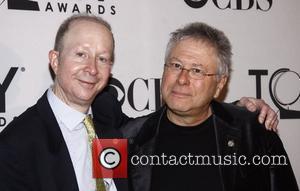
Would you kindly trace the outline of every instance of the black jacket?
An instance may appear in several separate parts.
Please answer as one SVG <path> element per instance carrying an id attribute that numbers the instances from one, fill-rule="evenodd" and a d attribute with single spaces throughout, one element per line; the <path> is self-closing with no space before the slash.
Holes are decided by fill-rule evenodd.
<path id="1" fill-rule="evenodd" d="M 45 93 L 34 106 L 30 108 L 10 123 L 0 134 L 0 191 L 79 191 L 74 169 L 72 163 L 66 144 L 58 124 L 49 104 Z M 115 116 L 107 113 L 99 119 L 102 121 L 94 120 L 96 133 L 100 138 L 121 138 L 122 136 L 120 132 L 116 130 L 114 124 L 108 116 Z M 128 190 L 127 179 L 114 179 L 118 191 L 124 191 Z M 100 104 L 102 108 L 107 108 L 111 107 L 110 102 L 106 102 L 106 98 L 110 99 L 110 95 L 108 98 L 105 93 L 101 98 L 104 101 Z"/>
<path id="2" fill-rule="evenodd" d="M 213 101 L 211 105 L 213 113 L 213 120 L 216 137 L 216 143 L 219 155 L 232 155 L 235 153 L 238 155 L 245 155 L 249 159 L 256 155 L 265 156 L 263 155 L 273 156 L 277 155 L 286 157 L 286 161 L 287 165 L 267 165 L 253 166 L 244 165 L 219 166 L 220 174 L 223 190 L 224 191 L 298 191 L 298 186 L 289 161 L 281 141 L 277 134 L 271 131 L 267 131 L 264 126 L 258 123 L 257 117 L 257 113 L 252 113 L 243 108 L 232 105 L 233 104 L 220 103 Z M 163 107 L 157 111 L 147 116 L 131 119 L 122 113 L 121 106 L 116 100 L 108 96 L 106 98 L 96 99 L 94 105 L 96 116 L 102 118 L 98 120 L 107 125 L 119 129 L 123 137 L 128 138 L 129 142 L 129 155 L 148 155 L 155 154 L 156 137 L 159 131 L 160 122 L 167 108 Z M 151 166 L 129 166 L 129 176 L 130 186 L 132 191 L 150 191 L 152 170 Z M 104 109 L 100 107 L 103 101 L 107 104 L 113 106 Z"/>
<path id="3" fill-rule="evenodd" d="M 211 105 L 213 112 L 213 121 L 216 138 L 217 150 L 219 155 L 235 155 L 239 156 L 244 155 L 249 159 L 256 155 L 262 156 L 266 155 L 271 156 L 277 155 L 286 157 L 286 165 L 237 165 L 219 166 L 219 169 L 223 191 L 297 191 L 298 187 L 288 158 L 281 141 L 277 134 L 271 131 L 267 131 L 264 126 L 258 123 L 257 114 L 249 112 L 242 108 L 230 104 L 220 103 L 213 101 Z M 165 107 L 156 112 L 144 117 L 136 118 L 135 120 L 127 121 L 125 125 L 123 124 L 121 131 L 125 137 L 129 138 L 130 148 L 131 152 L 130 155 L 151 155 L 155 154 L 155 150 L 156 140 L 162 116 L 165 114 Z M 130 182 L 132 191 L 150 191 L 152 170 L 151 166 L 132 165 L 129 169 Z M 124 123 L 124 117 L 120 116 L 120 123 Z"/>

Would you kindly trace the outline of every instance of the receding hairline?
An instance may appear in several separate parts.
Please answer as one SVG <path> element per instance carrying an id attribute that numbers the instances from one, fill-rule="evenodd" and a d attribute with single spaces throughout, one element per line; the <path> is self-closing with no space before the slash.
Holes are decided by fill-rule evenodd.
<path id="1" fill-rule="evenodd" d="M 91 15 L 75 15 L 71 17 L 64 21 L 64 23 L 69 22 L 69 26 L 70 26 L 74 23 L 78 22 L 82 22 L 86 21 L 87 22 L 91 22 L 104 26 L 106 28 L 112 33 L 112 29 L 109 23 L 105 20 L 100 17 L 98 17 Z"/>
<path id="2" fill-rule="evenodd" d="M 89 15 L 74 15 L 74 16 L 67 18 L 60 26 L 56 34 L 54 46 L 54 50 L 59 51 L 59 52 L 63 50 L 66 37 L 69 35 L 70 30 L 72 30 L 79 23 L 94 23 L 99 26 L 105 31 L 104 33 L 110 34 L 110 37 L 112 41 L 111 61 L 114 62 L 115 57 L 114 52 L 115 46 L 115 42 L 114 37 L 111 26 L 108 22 L 100 17 L 93 16 Z"/>
<path id="3" fill-rule="evenodd" d="M 84 18 L 77 18 L 79 19 L 72 20 L 69 25 L 69 27 L 70 27 L 76 24 L 77 23 L 85 22 L 94 23 L 102 26 L 112 33 L 111 28 L 112 27 L 109 27 L 103 23 L 100 22 L 94 19 Z"/>
<path id="4" fill-rule="evenodd" d="M 111 38 L 113 38 L 113 34 L 111 30 L 107 26 L 103 24 L 93 20 L 82 19 L 80 20 L 75 20 L 71 22 L 70 21 L 69 27 L 62 39 L 63 41 L 66 35 L 67 36 L 70 31 L 79 24 L 82 23 L 93 23 L 99 26 L 104 29 L 110 34 Z"/>
<path id="5" fill-rule="evenodd" d="M 63 21 L 58 30 L 56 34 L 54 48 L 54 50 L 60 51 L 63 47 L 63 44 L 64 38 L 73 26 L 74 25 L 79 22 L 90 22 L 101 25 L 102 26 L 107 29 L 110 34 L 111 34 L 113 41 L 113 46 L 114 44 L 114 36 L 112 32 L 112 29 L 109 23 L 105 20 L 100 17 L 98 17 L 93 15 L 79 14 L 78 15 L 74 15 L 70 17 Z"/>

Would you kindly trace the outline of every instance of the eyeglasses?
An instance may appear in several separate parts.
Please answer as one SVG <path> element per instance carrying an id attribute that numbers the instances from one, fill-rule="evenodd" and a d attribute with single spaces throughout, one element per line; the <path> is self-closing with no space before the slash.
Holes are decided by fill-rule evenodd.
<path id="1" fill-rule="evenodd" d="M 217 73 L 206 73 L 204 70 L 204 69 L 197 67 L 193 67 L 189 69 L 185 68 L 184 67 L 183 65 L 179 63 L 172 62 L 170 63 L 165 64 L 165 68 L 166 66 L 169 70 L 171 72 L 178 75 L 184 70 L 188 71 L 189 76 L 194 79 L 200 80 L 204 78 L 206 76 L 211 76 L 220 75 Z"/>

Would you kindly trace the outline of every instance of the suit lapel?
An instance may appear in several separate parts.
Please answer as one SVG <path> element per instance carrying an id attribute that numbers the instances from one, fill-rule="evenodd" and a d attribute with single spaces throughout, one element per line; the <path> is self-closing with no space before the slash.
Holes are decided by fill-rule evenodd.
<path id="1" fill-rule="evenodd" d="M 57 190 L 68 190 L 77 191 L 79 190 L 74 169 L 72 163 L 68 150 L 59 126 L 49 104 L 47 97 L 47 93 L 43 93 L 45 94 L 39 99 L 37 103 L 38 117 L 41 119 L 44 126 L 47 137 L 48 156 L 43 157 L 49 159 L 45 165 L 49 165 L 55 168 L 50 174 L 52 174 L 54 179 L 57 186 Z M 95 129 L 96 133 L 99 138 L 105 138 L 109 139 L 116 138 L 122 138 L 122 134 L 112 126 L 112 124 L 109 119 L 105 119 L 106 123 L 101 123 L 98 121 L 94 121 Z M 128 190 L 128 183 L 127 179 L 114 179 L 115 185 L 116 183 L 117 190 L 126 191 Z"/>
<path id="2" fill-rule="evenodd" d="M 139 156 L 152 156 L 155 154 L 155 150 L 157 142 L 157 138 L 162 117 L 164 116 L 166 109 L 164 106 L 162 109 L 156 112 L 149 117 L 144 123 L 142 129 L 139 133 L 137 137 L 135 138 L 135 142 L 136 142 L 133 149 L 133 153 Z M 151 182 L 153 166 L 151 165 L 139 165 L 135 166 L 131 166 L 129 174 L 131 175 L 130 180 L 131 178 L 131 185 L 134 191 L 139 191 L 141 190 L 146 191 L 150 191 L 151 187 Z"/>
<path id="3" fill-rule="evenodd" d="M 49 104 L 46 93 L 37 101 L 37 108 L 39 116 L 42 120 L 46 133 L 47 137 L 47 141 L 48 153 L 50 155 L 43 158 L 49 159 L 47 165 L 52 165 L 55 169 L 50 172 L 56 180 L 55 180 L 57 184 L 58 190 L 75 190 L 73 191 L 79 190 L 78 187 L 75 173 L 69 153 L 65 142 L 59 126 Z"/>
<path id="4" fill-rule="evenodd" d="M 225 110 L 221 104 L 214 102 L 212 104 L 213 114 L 213 118 L 214 128 L 216 136 L 217 151 L 219 156 L 238 156 L 238 150 L 240 146 L 241 140 L 241 131 L 237 124 L 234 124 L 233 117 L 229 115 L 229 113 Z M 224 191 L 234 190 L 237 171 L 238 171 L 238 165 L 220 165 L 219 168 L 221 177 L 221 181 Z M 234 159 L 232 157 L 231 161 L 232 163 Z"/>
<path id="5" fill-rule="evenodd" d="M 129 168 L 130 172 L 129 171 L 131 181 L 131 185 L 134 191 L 141 191 L 139 190 L 146 191 L 150 191 L 151 185 L 152 169 L 154 168 L 150 165 L 140 165 L 136 166 L 132 166 Z M 134 149 L 139 151 L 136 154 L 136 155 L 141 156 L 150 156 L 155 154 L 155 150 L 156 138 L 153 138 L 153 139 L 145 144 L 141 147 L 140 148 L 136 148 Z"/>
<path id="6" fill-rule="evenodd" d="M 231 128 L 228 124 L 221 120 L 220 118 L 214 117 L 214 126 L 216 134 L 217 149 L 218 155 L 223 156 L 233 156 L 237 154 L 239 145 L 240 143 L 240 138 L 239 134 L 240 132 L 235 129 Z M 236 175 L 238 169 L 238 165 L 221 165 L 219 167 L 223 189 L 225 191 L 234 190 Z M 232 162 L 235 159 L 231 159 Z"/>

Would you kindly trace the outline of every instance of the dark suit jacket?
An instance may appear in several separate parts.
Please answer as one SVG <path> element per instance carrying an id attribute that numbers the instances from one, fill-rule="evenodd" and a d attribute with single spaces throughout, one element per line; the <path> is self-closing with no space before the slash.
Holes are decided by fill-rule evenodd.
<path id="1" fill-rule="evenodd" d="M 257 166 L 253 165 L 237 165 L 219 166 L 221 181 L 223 187 L 222 191 L 298 191 L 298 187 L 289 161 L 287 155 L 279 138 L 276 133 L 266 130 L 265 127 L 258 123 L 256 114 L 249 112 L 242 108 L 233 105 L 222 103 L 212 102 L 213 116 L 213 126 L 216 136 L 217 151 L 219 155 L 226 156 L 224 155 L 234 156 L 235 153 L 237 156 L 244 155 L 249 159 L 256 155 L 265 156 L 263 155 L 273 156 L 277 155 L 286 157 L 287 165 L 261 165 Z M 126 137 L 130 138 L 131 155 L 136 155 L 140 156 L 145 155 L 155 155 L 156 139 L 159 132 L 161 118 L 165 113 L 165 108 L 147 116 L 139 118 L 126 123 L 122 130 Z M 152 166 L 136 165 L 132 165 L 129 169 L 129 173 L 131 185 L 131 190 L 136 191 L 150 191 L 152 171 Z M 202 188 L 195 188 L 196 191 Z"/>
<path id="2" fill-rule="evenodd" d="M 22 114 L 11 122 L 0 134 L 0 191 L 15 191 L 19 190 L 26 191 L 79 191 L 74 170 L 68 150 L 58 124 L 49 104 L 45 93 L 36 104 L 28 109 Z M 116 130 L 113 122 L 105 116 L 101 116 L 99 121 L 94 121 L 98 137 L 103 138 L 122 138 L 120 131 Z M 127 179 L 114 179 L 118 191 L 127 191 Z M 109 108 L 111 105 L 102 105 L 103 108 Z M 110 102 L 102 101 L 103 104 Z M 104 101 L 106 95 L 103 96 Z M 101 119 L 104 123 L 101 124 Z"/>

